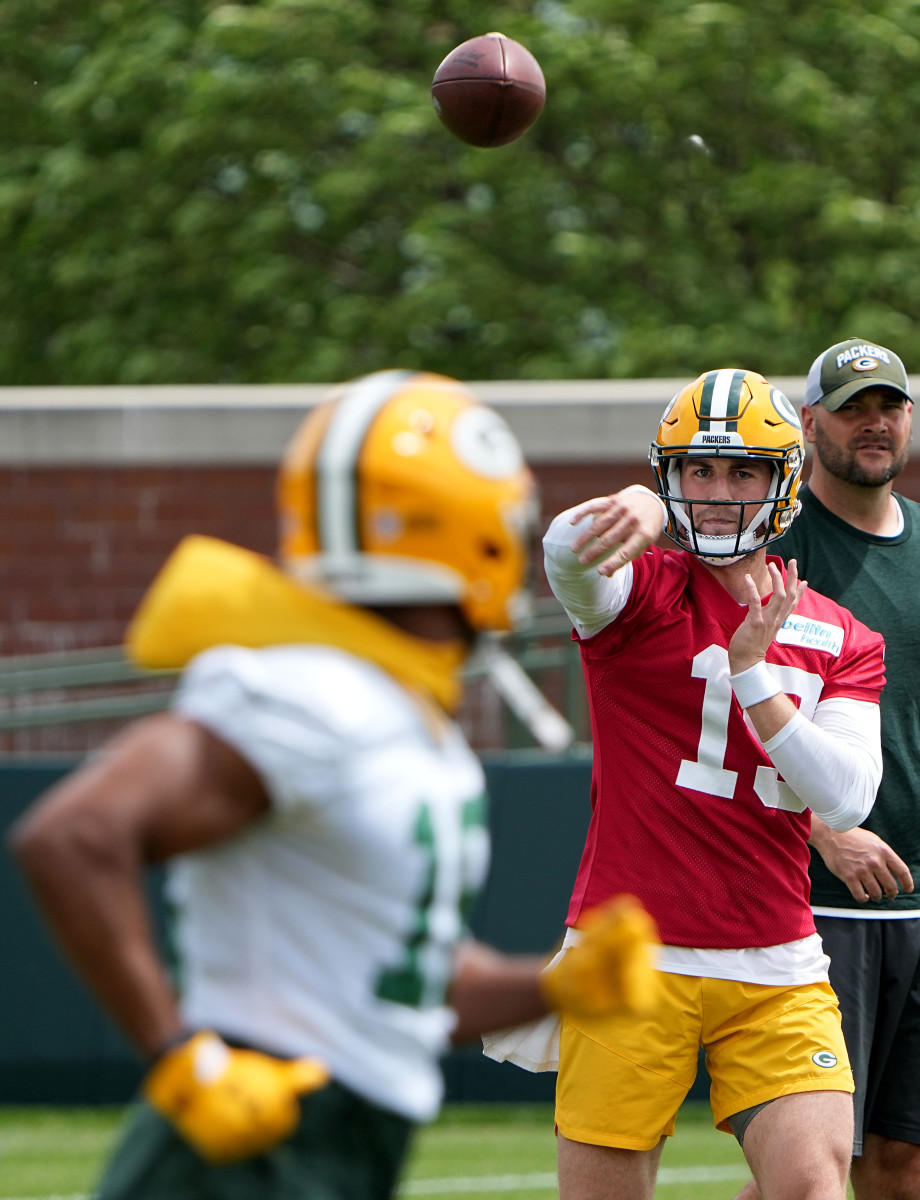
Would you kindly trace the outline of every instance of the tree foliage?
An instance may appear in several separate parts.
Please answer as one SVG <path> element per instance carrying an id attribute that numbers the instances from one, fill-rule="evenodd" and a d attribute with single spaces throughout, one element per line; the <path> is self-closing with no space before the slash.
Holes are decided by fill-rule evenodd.
<path id="1" fill-rule="evenodd" d="M 853 334 L 895 345 L 910 360 L 920 329 L 920 168 L 915 146 L 920 120 L 920 5 L 910 0 L 762 0 L 757 4 L 676 0 L 544 0 L 487 5 L 471 0 L 265 0 L 239 4 L 188 0 L 6 0 L 0 8 L 0 380 L 6 384 L 330 381 L 384 366 L 424 367 L 471 379 L 688 375 L 716 365 L 740 364 L 770 374 L 801 373 L 825 343 Z M 432 110 L 428 85 L 441 58 L 459 41 L 495 27 L 525 43 L 541 61 L 549 88 L 545 112 L 523 140 L 495 151 L 466 148 L 442 128 Z"/>

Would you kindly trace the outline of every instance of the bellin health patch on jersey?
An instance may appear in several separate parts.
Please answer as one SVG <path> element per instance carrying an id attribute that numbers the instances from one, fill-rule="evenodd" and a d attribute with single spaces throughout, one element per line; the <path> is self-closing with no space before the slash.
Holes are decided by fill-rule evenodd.
<path id="1" fill-rule="evenodd" d="M 804 617 L 798 617 L 793 614 L 784 622 L 775 639 L 779 643 L 823 651 L 838 657 L 841 652 L 843 643 L 843 629 L 837 625 Z"/>

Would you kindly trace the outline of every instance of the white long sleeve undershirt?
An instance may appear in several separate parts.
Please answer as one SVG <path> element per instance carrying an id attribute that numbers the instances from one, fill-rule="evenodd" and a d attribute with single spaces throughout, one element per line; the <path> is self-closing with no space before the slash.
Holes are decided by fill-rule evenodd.
<path id="1" fill-rule="evenodd" d="M 593 518 L 590 513 L 575 525 L 571 524 L 572 508 L 556 516 L 543 539 L 545 570 L 552 589 L 581 638 L 589 638 L 611 623 L 624 608 L 632 587 L 633 573 L 631 562 L 609 577 L 599 575 L 596 564 L 581 564 L 571 548 L 572 542 L 579 532 L 590 524 Z"/>
<path id="2" fill-rule="evenodd" d="M 882 775 L 879 704 L 842 697 L 819 701 L 812 721 L 798 710 L 790 720 L 764 747 L 774 765 L 800 800 L 834 830 L 847 830 L 860 824 L 871 810 Z"/>

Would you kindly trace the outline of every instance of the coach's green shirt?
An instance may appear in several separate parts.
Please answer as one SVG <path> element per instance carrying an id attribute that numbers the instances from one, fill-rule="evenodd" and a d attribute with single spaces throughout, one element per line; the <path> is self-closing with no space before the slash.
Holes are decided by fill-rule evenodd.
<path id="1" fill-rule="evenodd" d="M 846 606 L 861 622 L 883 635 L 886 645 L 886 683 L 881 696 L 881 723 L 884 771 L 875 805 L 863 825 L 885 840 L 909 866 L 917 889 L 911 894 L 900 893 L 895 899 L 861 904 L 854 900 L 847 887 L 826 868 L 818 853 L 811 851 L 812 905 L 889 911 L 920 908 L 920 654 L 920 505 L 896 495 L 904 517 L 903 533 L 889 539 L 860 531 L 833 514 L 804 487 L 800 494 L 804 506 L 787 534 L 768 549 L 786 559 L 797 558 L 800 576 L 815 590 Z"/>

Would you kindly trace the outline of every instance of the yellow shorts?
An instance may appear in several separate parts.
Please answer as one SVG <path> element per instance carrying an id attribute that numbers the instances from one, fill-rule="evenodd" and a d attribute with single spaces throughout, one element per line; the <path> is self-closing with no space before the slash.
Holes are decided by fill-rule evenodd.
<path id="1" fill-rule="evenodd" d="M 716 1127 L 729 1133 L 728 1117 L 747 1108 L 789 1094 L 813 1091 L 853 1092 L 853 1082 L 842 1034 L 836 998 L 828 983 L 776 987 L 661 972 L 661 1001 L 649 1018 L 614 1017 L 563 1021 L 556 1098 L 556 1126 L 562 1135 L 574 1141 L 637 1150 L 652 1149 L 663 1135 L 673 1135 L 677 1111 L 696 1077 L 700 1045 L 705 1048 L 707 1068 L 712 1082 L 710 1097 Z"/>

